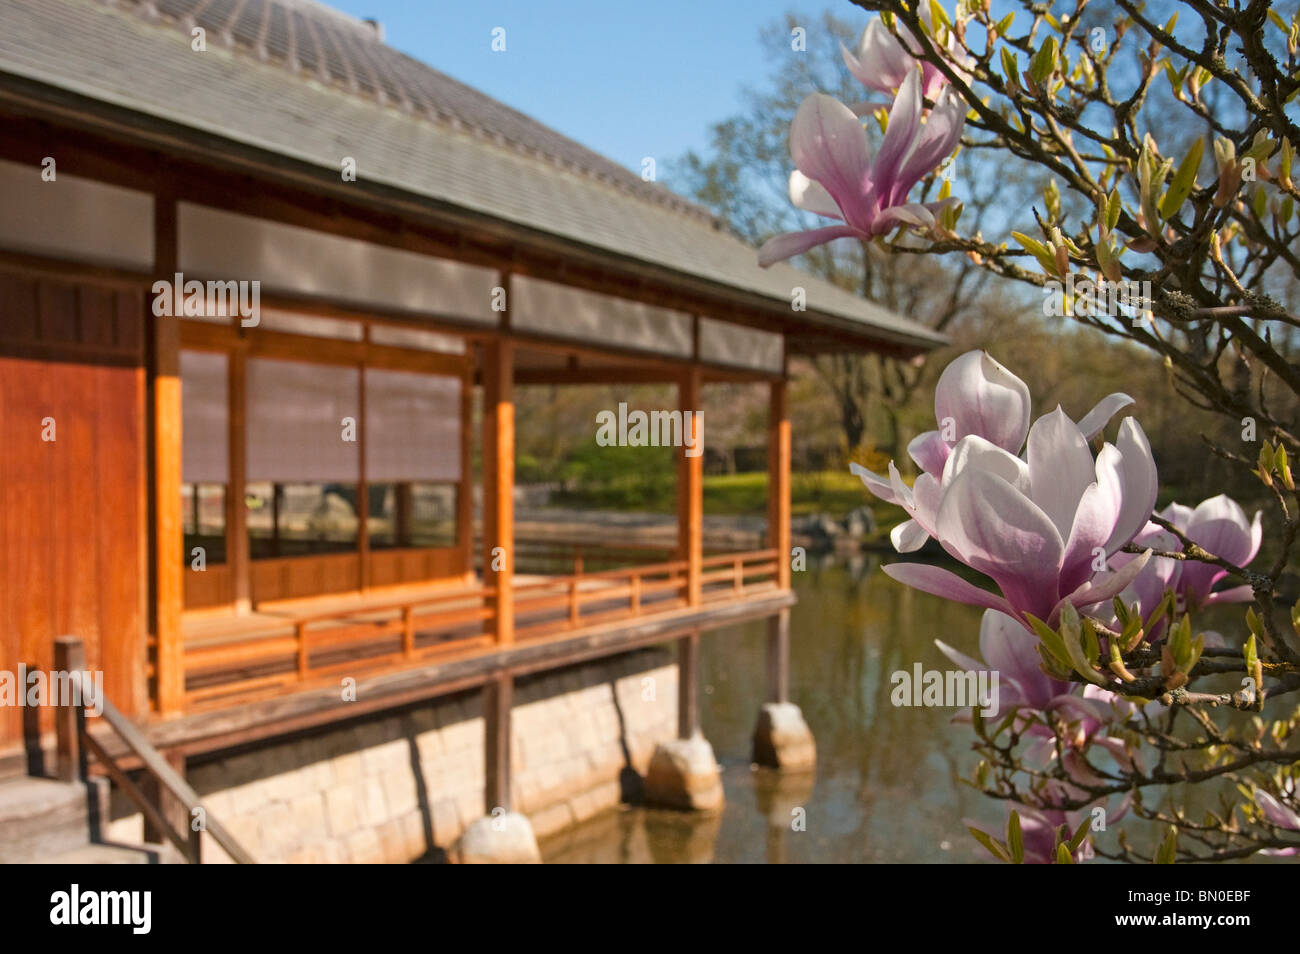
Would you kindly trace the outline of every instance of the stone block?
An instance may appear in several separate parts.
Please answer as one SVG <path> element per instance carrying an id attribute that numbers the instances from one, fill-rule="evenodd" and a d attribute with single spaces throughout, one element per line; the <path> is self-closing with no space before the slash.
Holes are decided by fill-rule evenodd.
<path id="1" fill-rule="evenodd" d="M 656 747 L 645 778 L 645 796 L 648 803 L 665 807 L 691 811 L 715 812 L 723 808 L 724 794 L 719 769 L 711 745 L 699 733 L 689 739 L 663 742 Z"/>
<path id="2" fill-rule="evenodd" d="M 787 771 L 804 771 L 814 767 L 816 760 L 815 740 L 797 704 L 787 703 L 765 703 L 760 711 L 754 735 L 754 761 L 762 765 Z"/>
<path id="3" fill-rule="evenodd" d="M 468 826 L 449 854 L 452 862 L 464 864 L 496 863 L 501 864 L 521 864 L 540 863 L 541 858 L 535 835 L 527 817 L 518 813 L 505 813 L 492 817 L 481 817 Z"/>

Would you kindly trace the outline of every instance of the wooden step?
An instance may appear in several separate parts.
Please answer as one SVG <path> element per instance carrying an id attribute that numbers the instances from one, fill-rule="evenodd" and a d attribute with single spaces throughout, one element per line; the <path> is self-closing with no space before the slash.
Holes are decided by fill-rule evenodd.
<path id="1" fill-rule="evenodd" d="M 46 778 L 20 777 L 0 781 L 0 863 L 29 863 L 87 846 L 97 832 L 99 818 L 105 817 L 105 790 L 101 783 L 67 783 Z"/>

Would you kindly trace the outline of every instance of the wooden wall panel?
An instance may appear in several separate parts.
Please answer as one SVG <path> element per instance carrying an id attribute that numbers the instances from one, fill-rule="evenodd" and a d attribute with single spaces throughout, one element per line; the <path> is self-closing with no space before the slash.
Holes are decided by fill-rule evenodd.
<path id="1" fill-rule="evenodd" d="M 58 635 L 75 634 L 85 641 L 89 666 L 104 669 L 106 691 L 119 709 L 137 715 L 148 707 L 145 679 L 144 459 L 143 356 L 140 348 L 143 292 L 31 278 L 0 272 L 0 477 L 0 669 L 12 671 L 21 663 L 48 668 L 53 662 L 53 640 Z M 22 710 L 0 709 L 0 749 L 10 748 L 21 738 Z M 55 441 L 43 441 L 43 419 L 53 418 Z"/>

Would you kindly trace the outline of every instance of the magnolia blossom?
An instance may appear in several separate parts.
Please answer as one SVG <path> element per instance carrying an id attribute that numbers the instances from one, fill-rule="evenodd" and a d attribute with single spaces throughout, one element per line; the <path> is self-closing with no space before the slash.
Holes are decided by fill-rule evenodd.
<path id="1" fill-rule="evenodd" d="M 878 16 L 868 23 L 855 50 L 851 51 L 841 44 L 843 59 L 851 74 L 868 88 L 887 95 L 898 89 L 908 74 L 917 68 L 918 61 L 909 51 L 920 52 L 920 45 L 912 32 L 901 23 L 897 25 L 898 37 L 891 33 Z M 947 80 L 937 67 L 921 60 L 922 92 L 927 99 L 934 101 L 947 85 Z M 946 46 L 949 60 L 962 78 L 969 80 L 968 66 L 974 61 L 960 50 L 954 33 L 948 30 Z M 922 3 L 920 15 L 927 27 L 932 25 L 930 6 Z"/>
<path id="2" fill-rule="evenodd" d="M 834 225 L 776 236 L 765 243 L 759 251 L 759 264 L 765 267 L 840 237 L 871 239 L 902 226 L 927 230 L 935 224 L 934 213 L 953 200 L 923 204 L 906 202 L 909 191 L 953 152 L 960 139 L 967 106 L 955 96 L 947 95 L 923 123 L 920 72 L 912 69 L 904 79 L 889 114 L 888 126 L 877 155 L 872 158 L 861 120 L 850 108 L 829 95 L 814 93 L 803 101 L 796 113 L 790 132 L 790 153 L 797 169 L 790 176 L 790 198 L 797 207 L 840 222 Z"/>
<path id="3" fill-rule="evenodd" d="M 1019 454 L 1029 433 L 1031 418 L 1031 398 L 1026 384 L 983 350 L 971 350 L 951 361 L 941 374 L 935 389 L 935 417 L 941 428 L 922 433 L 908 444 L 908 454 L 923 472 L 940 480 L 952 448 L 962 437 L 977 435 L 1013 454 Z M 1077 423 L 1087 440 L 1092 440 L 1118 411 L 1134 402 L 1130 396 L 1116 391 L 1104 398 Z M 898 552 L 910 552 L 920 548 L 930 535 L 910 519 L 892 530 L 891 538 Z M 849 466 L 873 494 L 883 500 L 901 505 L 894 492 L 892 477 L 880 476 L 854 463 Z"/>
<path id="4" fill-rule="evenodd" d="M 1214 587 L 1228 575 L 1226 570 L 1212 564 L 1155 556 L 1120 596 L 1126 604 L 1137 603 L 1144 619 L 1156 611 L 1167 590 L 1173 590 L 1184 610 L 1222 603 L 1251 601 L 1254 590 L 1247 584 L 1216 591 Z M 1195 509 L 1173 502 L 1158 515 L 1208 552 L 1238 566 L 1247 566 L 1258 553 L 1262 540 L 1261 513 L 1257 511 L 1249 521 L 1240 505 L 1225 495 L 1221 494 L 1201 502 Z M 1149 523 L 1134 540 L 1138 545 L 1166 552 L 1181 552 L 1184 546 L 1177 536 L 1155 523 Z M 1120 553 L 1113 558 L 1112 565 L 1117 567 L 1132 559 L 1132 555 Z M 1158 630 L 1147 635 L 1154 637 L 1160 635 Z"/>
<path id="5" fill-rule="evenodd" d="M 1129 543 L 1147 524 L 1157 492 L 1156 470 L 1147 438 L 1134 418 L 1123 419 L 1115 445 L 1105 444 L 1094 460 L 1085 430 L 1058 408 L 1029 427 L 1025 459 L 1016 456 L 1027 415 L 1027 388 L 1002 366 L 963 355 L 950 379 L 936 393 L 936 415 L 967 432 L 950 447 L 939 474 L 927 470 L 908 488 L 891 461 L 886 493 L 882 478 L 856 466 L 854 470 L 875 493 L 905 508 L 913 522 L 896 528 L 891 536 L 901 553 L 916 549 L 931 535 L 957 560 L 993 579 L 1002 595 L 990 593 L 939 567 L 923 564 L 893 564 L 883 568 L 889 576 L 931 594 L 999 611 L 1025 622 L 1026 613 L 1053 623 L 1066 603 L 1082 608 L 1111 598 L 1130 584 L 1146 563 L 1146 554 L 1110 574 L 1097 565 Z M 1084 419 L 1084 428 L 1100 430 L 1107 416 L 1130 399 L 1112 394 Z M 943 454 L 933 438 L 923 434 L 924 446 L 915 456 L 922 467 L 936 467 Z M 992 439 L 973 432 L 982 428 Z"/>
<path id="6" fill-rule="evenodd" d="M 1268 792 L 1257 790 L 1254 795 L 1254 800 L 1263 813 L 1268 822 L 1280 828 L 1300 832 L 1300 814 L 1285 805 Z M 1266 849 L 1260 853 L 1281 856 L 1300 855 L 1300 848 L 1286 848 L 1282 849 Z"/>

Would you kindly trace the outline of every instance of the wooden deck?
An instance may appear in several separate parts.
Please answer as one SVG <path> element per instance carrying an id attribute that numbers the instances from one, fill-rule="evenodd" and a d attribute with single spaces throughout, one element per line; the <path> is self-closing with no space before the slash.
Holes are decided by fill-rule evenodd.
<path id="1" fill-rule="evenodd" d="M 389 588 L 375 592 L 266 604 L 246 615 L 187 614 L 183 619 L 184 711 L 205 711 L 326 685 L 338 686 L 344 677 L 362 678 L 448 660 L 487 655 L 515 646 L 662 617 L 690 607 L 686 561 L 673 560 L 619 569 L 551 576 L 513 575 L 513 639 L 501 644 L 493 635 L 494 591 L 479 580 Z M 741 603 L 778 592 L 776 550 L 762 550 L 703 558 L 699 606 Z"/>

